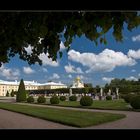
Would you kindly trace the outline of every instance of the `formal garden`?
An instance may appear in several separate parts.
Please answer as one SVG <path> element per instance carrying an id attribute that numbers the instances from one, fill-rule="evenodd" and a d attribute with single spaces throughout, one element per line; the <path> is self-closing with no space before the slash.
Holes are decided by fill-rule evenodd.
<path id="1" fill-rule="evenodd" d="M 52 94 L 51 96 L 41 95 L 37 95 L 29 94 L 25 89 L 24 83 L 22 79 L 19 86 L 19 90 L 17 92 L 16 97 L 8 97 L 8 96 L 5 98 L 9 98 L 16 99 L 14 103 L 8 103 L 0 102 L 0 108 L 32 116 L 52 121 L 57 122 L 68 125 L 78 127 L 84 127 L 91 126 L 107 122 L 113 121 L 126 117 L 124 114 L 107 113 L 103 112 L 92 112 L 84 110 L 83 111 L 79 110 L 70 110 L 66 108 L 68 107 L 81 108 L 86 109 L 86 108 L 90 109 L 115 110 L 138 111 L 140 111 L 140 96 L 136 94 L 132 94 L 118 95 L 114 98 L 114 96 L 109 94 L 106 95 L 101 97 L 101 95 L 98 96 L 98 99 L 95 99 L 95 97 L 90 96 L 87 94 L 82 94 L 78 96 L 74 94 L 68 96 Z M 51 108 L 48 106 L 61 106 L 66 107 L 65 109 L 57 108 Z M 3 98 L 1 97 L 0 101 Z"/>

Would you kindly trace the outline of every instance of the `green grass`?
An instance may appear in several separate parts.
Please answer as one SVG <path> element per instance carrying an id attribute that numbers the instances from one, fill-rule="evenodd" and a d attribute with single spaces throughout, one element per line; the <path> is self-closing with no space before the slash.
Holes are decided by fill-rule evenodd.
<path id="1" fill-rule="evenodd" d="M 126 111 L 133 110 L 127 106 L 130 105 L 123 100 L 121 99 L 119 100 L 114 100 L 108 101 L 104 100 L 100 101 L 95 101 L 94 99 L 92 106 L 84 107 L 86 106 L 82 106 L 81 107 L 80 102 L 76 101 L 63 101 L 62 103 L 62 101 L 57 105 L 60 106 L 64 106 L 73 107 L 88 108 L 99 109 L 103 109 L 118 110 L 128 110 Z"/>
<path id="2" fill-rule="evenodd" d="M 58 109 L 43 107 L 30 106 L 26 105 L 22 105 L 10 103 L 1 103 L 0 101 L 0 108 L 16 112 L 21 113 L 32 116 L 48 120 L 64 124 L 72 126 L 81 127 L 85 127 L 99 124 L 107 122 L 114 121 L 118 119 L 124 118 L 126 116 L 122 114 L 118 114 L 106 113 L 98 112 L 80 111 L 64 109 Z"/>

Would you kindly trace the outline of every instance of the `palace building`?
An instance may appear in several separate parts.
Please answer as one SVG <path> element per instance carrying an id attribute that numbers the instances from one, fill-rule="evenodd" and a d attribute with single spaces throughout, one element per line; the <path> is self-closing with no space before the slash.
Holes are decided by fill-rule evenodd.
<path id="1" fill-rule="evenodd" d="M 25 89 L 28 90 L 35 90 L 48 89 L 52 89 L 63 88 L 67 88 L 67 87 L 66 85 L 59 82 L 59 83 L 52 82 L 44 83 L 43 84 L 33 81 L 24 81 Z M 11 93 L 13 89 L 13 91 L 18 91 L 18 89 L 20 82 L 16 81 L 17 80 L 13 81 L 8 81 L 0 80 L 0 96 L 6 96 L 7 90 L 10 94 Z"/>

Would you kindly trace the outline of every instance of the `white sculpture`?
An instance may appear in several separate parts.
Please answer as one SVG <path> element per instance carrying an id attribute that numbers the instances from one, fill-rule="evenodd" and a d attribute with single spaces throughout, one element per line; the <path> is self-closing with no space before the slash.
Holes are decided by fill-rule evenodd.
<path id="1" fill-rule="evenodd" d="M 71 97 L 72 94 L 72 89 L 70 87 L 69 91 Z"/>
<path id="2" fill-rule="evenodd" d="M 100 92 L 100 96 L 103 96 L 103 89 L 101 87 Z"/>

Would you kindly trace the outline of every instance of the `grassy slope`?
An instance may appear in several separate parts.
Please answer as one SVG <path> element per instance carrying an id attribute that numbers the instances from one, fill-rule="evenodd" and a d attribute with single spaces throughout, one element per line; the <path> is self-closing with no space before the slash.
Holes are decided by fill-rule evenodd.
<path id="1" fill-rule="evenodd" d="M 56 109 L 40 107 L 36 107 L 24 105 L 21 105 L 9 103 L 0 103 L 0 108 L 3 109 L 9 110 L 21 113 L 28 115 L 33 116 L 44 119 L 49 120 L 56 122 L 57 122 L 68 125 L 79 127 L 83 127 L 95 125 L 107 122 L 112 121 L 123 118 L 126 116 L 122 114 L 119 114 L 105 113 L 82 111 L 78 111 L 62 109 Z"/>

